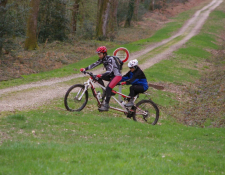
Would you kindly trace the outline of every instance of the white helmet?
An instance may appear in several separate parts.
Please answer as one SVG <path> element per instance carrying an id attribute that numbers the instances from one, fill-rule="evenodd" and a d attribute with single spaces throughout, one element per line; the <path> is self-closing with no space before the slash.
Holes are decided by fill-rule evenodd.
<path id="1" fill-rule="evenodd" d="M 136 59 L 134 60 L 129 61 L 128 66 L 129 67 L 134 67 L 138 65 L 138 60 Z"/>

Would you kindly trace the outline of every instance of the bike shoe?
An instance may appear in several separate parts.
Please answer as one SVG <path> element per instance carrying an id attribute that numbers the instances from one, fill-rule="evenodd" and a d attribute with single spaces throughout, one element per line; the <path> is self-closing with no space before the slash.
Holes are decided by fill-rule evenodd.
<path id="1" fill-rule="evenodd" d="M 124 106 L 126 107 L 130 107 L 134 106 L 134 103 L 131 99 L 131 101 L 125 104 Z"/>
<path id="2" fill-rule="evenodd" d="M 109 109 L 109 104 L 105 103 L 103 103 L 100 108 L 97 109 L 102 112 L 103 111 L 108 111 Z"/>
<path id="3" fill-rule="evenodd" d="M 111 91 L 111 96 L 113 96 L 117 94 L 113 92 L 112 93 Z"/>

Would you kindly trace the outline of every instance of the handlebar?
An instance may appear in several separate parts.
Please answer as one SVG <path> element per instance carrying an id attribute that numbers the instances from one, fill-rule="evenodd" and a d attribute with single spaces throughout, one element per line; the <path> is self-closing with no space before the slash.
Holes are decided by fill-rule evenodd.
<path id="1" fill-rule="evenodd" d="M 90 72 L 83 71 L 82 73 L 90 75 L 94 80 L 98 81 L 99 79 L 99 78 L 92 74 L 94 73 Z"/>
<path id="2" fill-rule="evenodd" d="M 96 81 L 98 81 L 100 79 L 94 75 L 92 74 L 94 73 L 90 72 L 83 71 L 82 73 L 90 75 L 92 78 L 93 79 Z M 117 85 L 121 85 L 121 82 L 120 82 L 118 83 L 117 84 Z"/>

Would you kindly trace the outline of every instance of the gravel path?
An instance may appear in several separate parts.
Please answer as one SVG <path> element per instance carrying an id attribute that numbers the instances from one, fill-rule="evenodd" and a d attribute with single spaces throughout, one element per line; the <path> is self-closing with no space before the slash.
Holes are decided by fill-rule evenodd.
<path id="1" fill-rule="evenodd" d="M 0 111 L 12 111 L 28 109 L 32 109 L 45 104 L 54 98 L 58 98 L 63 97 L 66 91 L 70 86 L 62 83 L 76 78 L 83 77 L 83 74 L 74 74 L 74 75 L 62 78 L 56 78 L 48 80 L 12 87 L 0 90 Z M 143 50 L 139 51 L 135 53 L 131 54 L 129 59 L 136 59 L 140 57 L 147 56 L 149 52 L 156 48 L 164 45 L 179 36 L 183 36 L 183 39 L 172 45 L 167 49 L 159 54 L 158 54 L 153 57 L 148 59 L 142 64 L 139 66 L 143 69 L 146 69 L 164 59 L 167 59 L 172 52 L 178 49 L 190 39 L 198 33 L 211 12 L 224 1 L 222 0 L 213 0 L 213 1 L 201 9 L 196 12 L 183 26 L 176 34 L 171 37 L 160 42 L 149 46 Z M 95 75 L 102 72 L 102 68 L 92 71 Z"/>

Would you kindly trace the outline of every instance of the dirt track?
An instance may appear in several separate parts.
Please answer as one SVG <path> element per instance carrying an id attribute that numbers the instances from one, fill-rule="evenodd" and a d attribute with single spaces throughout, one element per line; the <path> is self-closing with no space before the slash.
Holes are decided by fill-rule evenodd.
<path id="1" fill-rule="evenodd" d="M 0 90 L 0 111 L 12 111 L 26 109 L 35 108 L 44 104 L 52 99 L 57 98 L 63 97 L 66 91 L 70 86 L 62 83 L 76 78 L 83 77 L 83 74 L 77 74 L 67 77 L 61 78 L 57 78 L 19 86 L 3 89 Z M 222 0 L 213 0 L 213 1 L 201 9 L 196 12 L 184 25 L 176 34 L 171 37 L 153 45 L 148 46 L 147 48 L 141 51 L 131 54 L 130 59 L 135 59 L 141 57 L 147 56 L 149 52 L 150 52 L 154 49 L 164 45 L 176 38 L 176 37 L 180 36 L 184 37 L 181 40 L 172 45 L 167 49 L 159 54 L 153 57 L 146 60 L 144 64 L 140 65 L 141 68 L 144 69 L 148 68 L 160 61 L 167 58 L 171 53 L 179 48 L 191 38 L 199 32 L 202 26 L 208 17 L 211 11 L 212 11 L 224 1 Z M 91 71 L 96 74 L 102 71 L 102 68 L 97 70 Z"/>

